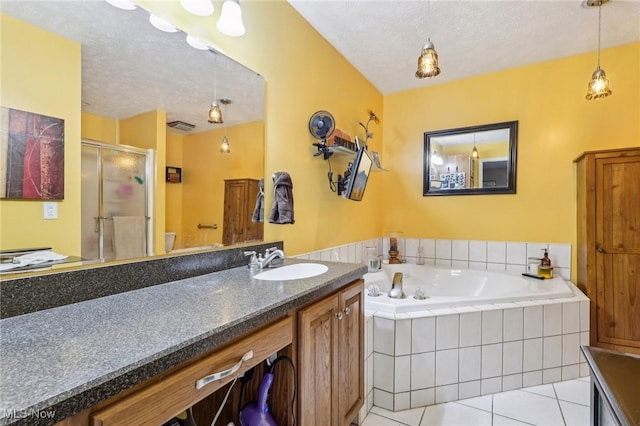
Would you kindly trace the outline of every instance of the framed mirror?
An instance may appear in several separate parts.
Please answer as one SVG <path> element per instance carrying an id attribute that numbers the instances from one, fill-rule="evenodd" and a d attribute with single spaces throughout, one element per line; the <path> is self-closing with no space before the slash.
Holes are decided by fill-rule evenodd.
<path id="1" fill-rule="evenodd" d="M 423 196 L 439 195 L 516 194 L 516 162 L 518 121 L 509 121 L 500 123 L 426 132 L 424 134 Z"/>

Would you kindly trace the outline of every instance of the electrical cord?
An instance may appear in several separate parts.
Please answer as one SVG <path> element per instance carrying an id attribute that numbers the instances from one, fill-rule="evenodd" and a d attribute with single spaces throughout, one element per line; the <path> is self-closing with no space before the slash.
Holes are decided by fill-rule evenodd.
<path id="1" fill-rule="evenodd" d="M 292 359 L 285 355 L 281 355 L 276 358 L 271 365 L 269 369 L 269 373 L 273 374 L 275 367 L 277 363 L 283 360 L 287 361 L 291 367 L 293 372 L 294 382 L 294 388 L 291 405 L 292 425 L 296 426 L 295 407 L 295 401 L 297 393 L 297 389 L 296 370 Z"/>
<path id="2" fill-rule="evenodd" d="M 215 424 L 219 417 L 224 407 L 225 406 L 229 396 L 235 384 L 239 377 L 235 377 L 233 381 L 226 394 L 217 412 L 212 421 L 211 426 L 215 426 Z"/>
<path id="3" fill-rule="evenodd" d="M 330 186 L 330 188 L 332 192 L 336 192 L 337 190 L 336 184 L 333 180 L 333 174 L 330 161 L 330 158 L 327 158 L 327 160 L 329 167 L 328 178 Z"/>

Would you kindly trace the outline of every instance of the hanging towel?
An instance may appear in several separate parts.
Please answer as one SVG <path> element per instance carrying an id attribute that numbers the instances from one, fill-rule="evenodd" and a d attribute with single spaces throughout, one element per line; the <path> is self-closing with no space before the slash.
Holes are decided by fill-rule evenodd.
<path id="1" fill-rule="evenodd" d="M 115 254 L 115 260 L 142 257 L 146 256 L 146 218 L 137 216 L 113 216 L 113 246 Z"/>
<path id="2" fill-rule="evenodd" d="M 277 224 L 294 224 L 294 219 L 292 181 L 290 175 L 285 172 L 276 172 L 273 174 L 274 190 L 274 200 L 270 215 L 269 216 L 269 222 Z"/>
<path id="3" fill-rule="evenodd" d="M 256 199 L 256 204 L 253 213 L 252 220 L 253 222 L 264 223 L 264 179 L 260 179 L 258 183 L 259 190 Z"/>

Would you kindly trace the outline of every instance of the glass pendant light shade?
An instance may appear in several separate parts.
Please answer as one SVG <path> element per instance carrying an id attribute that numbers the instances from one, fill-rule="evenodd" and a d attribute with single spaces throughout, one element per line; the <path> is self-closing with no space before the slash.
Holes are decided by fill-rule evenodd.
<path id="1" fill-rule="evenodd" d="M 216 102 L 213 102 L 209 110 L 208 117 L 208 121 L 209 123 L 218 124 L 222 124 L 223 122 L 222 112 L 220 108 L 217 104 Z"/>
<path id="2" fill-rule="evenodd" d="M 238 37 L 245 34 L 245 28 L 242 19 L 242 11 L 238 0 L 225 0 L 222 7 L 221 15 L 216 26 L 219 31 L 228 36 Z"/>
<path id="3" fill-rule="evenodd" d="M 479 158 L 479 154 L 476 146 L 474 145 L 472 152 L 472 158 L 476 159 Z"/>
<path id="4" fill-rule="evenodd" d="M 230 147 L 228 139 L 225 134 L 225 136 L 223 138 L 220 148 L 220 152 L 223 153 L 230 153 Z"/>
<path id="5" fill-rule="evenodd" d="M 588 7 L 598 7 L 598 35 L 597 58 L 597 68 L 592 75 L 591 79 L 588 84 L 588 89 L 585 98 L 588 100 L 594 100 L 606 97 L 612 94 L 612 92 L 609 86 L 609 82 L 604 71 L 600 66 L 600 50 L 601 28 L 601 11 L 602 5 L 606 4 L 609 0 L 587 0 L 585 4 Z"/>
<path id="6" fill-rule="evenodd" d="M 593 74 L 591 80 L 588 84 L 588 91 L 586 97 L 587 100 L 594 100 L 606 97 L 613 93 L 609 87 L 609 81 L 604 71 L 599 66 Z"/>
<path id="7" fill-rule="evenodd" d="M 422 79 L 430 77 L 434 77 L 440 74 L 440 70 L 438 62 L 438 56 L 433 43 L 428 39 L 426 44 L 424 46 L 418 59 L 418 65 L 417 70 L 415 74 L 416 77 Z"/>
<path id="8" fill-rule="evenodd" d="M 209 0 L 181 0 L 180 3 L 185 10 L 192 14 L 199 16 L 208 16 L 214 13 L 214 8 L 213 3 Z"/>

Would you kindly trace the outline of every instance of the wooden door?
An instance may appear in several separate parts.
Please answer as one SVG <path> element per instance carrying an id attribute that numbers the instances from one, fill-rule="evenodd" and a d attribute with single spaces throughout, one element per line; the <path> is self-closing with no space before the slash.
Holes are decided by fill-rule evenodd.
<path id="1" fill-rule="evenodd" d="M 607 344 L 609 348 L 626 351 L 634 347 L 637 354 L 640 349 L 640 155 L 596 158 L 596 316 L 597 338 L 598 342 Z"/>
<path id="2" fill-rule="evenodd" d="M 300 403 L 299 424 L 307 426 L 326 426 L 338 424 L 338 395 L 335 391 L 338 381 L 338 369 L 336 364 L 338 359 L 338 320 L 336 315 L 339 311 L 339 300 L 337 295 L 325 299 L 310 306 L 299 312 L 299 369 L 298 373 L 299 381 Z"/>
<path id="3" fill-rule="evenodd" d="M 349 426 L 364 403 L 364 311 L 363 288 L 363 281 L 359 280 L 340 293 L 340 306 L 343 316 L 339 323 L 340 340 L 339 345 L 339 387 L 338 391 L 339 399 L 340 425 Z"/>
<path id="4" fill-rule="evenodd" d="M 244 228 L 245 220 L 244 213 L 246 209 L 246 180 L 226 180 L 225 185 L 224 210 L 223 235 L 223 245 L 235 244 L 244 241 Z"/>

